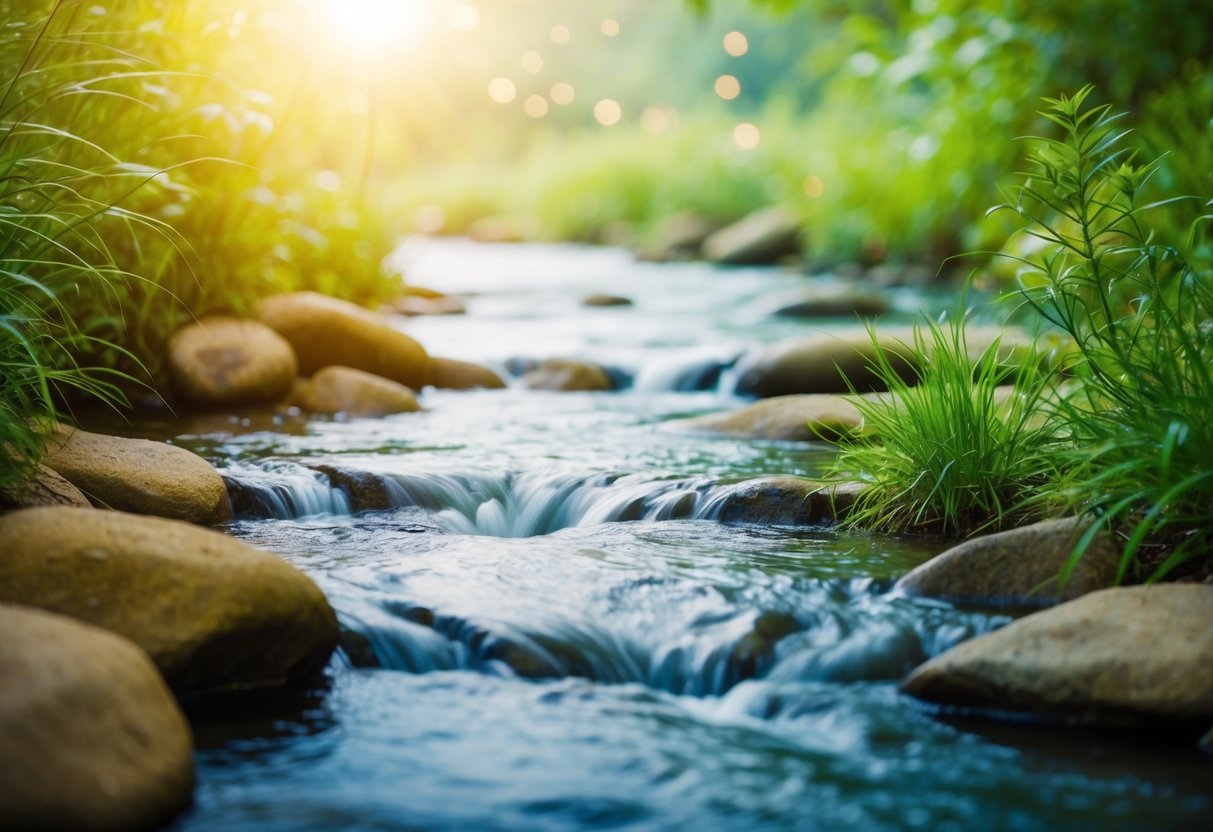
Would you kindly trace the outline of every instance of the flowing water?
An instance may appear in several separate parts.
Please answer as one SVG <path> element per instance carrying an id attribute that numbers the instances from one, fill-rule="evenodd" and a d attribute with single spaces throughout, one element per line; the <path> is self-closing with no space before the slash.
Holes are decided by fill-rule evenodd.
<path id="1" fill-rule="evenodd" d="M 1208 763 L 1185 752 L 1053 729 L 949 722 L 898 693 L 897 681 L 924 659 L 1010 619 L 889 593 L 894 579 L 936 552 L 940 545 L 814 528 L 720 523 L 731 483 L 771 474 L 813 475 L 831 456 L 826 446 L 710 438 L 681 433 L 666 424 L 678 417 L 736 406 L 727 367 L 744 348 L 822 326 L 771 317 L 773 305 L 805 280 L 776 270 L 715 271 L 702 265 L 645 265 L 615 250 L 543 246 L 499 247 L 436 241 L 409 244 L 401 254 L 415 283 L 471 294 L 468 315 L 399 322 L 434 353 L 502 367 L 506 360 L 570 356 L 597 360 L 631 385 L 614 393 L 425 392 L 425 412 L 377 420 L 308 420 L 295 416 L 199 421 L 173 427 L 174 440 L 213 459 L 226 476 L 238 516 L 231 533 L 286 558 L 320 583 L 338 613 L 345 634 L 322 687 L 294 697 L 205 705 L 195 712 L 199 785 L 195 807 L 174 827 L 180 830 L 649 829 L 1198 829 L 1213 816 Z M 578 299 L 597 290 L 630 296 L 633 308 L 583 308 Z M 933 301 L 902 291 L 893 316 L 908 317 Z"/>

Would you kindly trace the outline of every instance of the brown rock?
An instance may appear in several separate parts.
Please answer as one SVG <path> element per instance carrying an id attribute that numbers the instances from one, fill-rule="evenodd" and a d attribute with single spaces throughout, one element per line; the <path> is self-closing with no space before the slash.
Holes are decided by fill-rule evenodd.
<path id="1" fill-rule="evenodd" d="M 684 212 L 670 217 L 660 223 L 655 234 L 656 248 L 655 253 L 662 259 L 679 259 L 697 256 L 705 240 L 721 228 L 721 223 L 694 212 Z"/>
<path id="2" fill-rule="evenodd" d="M 778 263 L 783 257 L 799 254 L 799 235 L 802 227 L 799 219 L 782 207 L 775 206 L 760 210 L 714 233 L 705 240 L 702 247 L 704 256 L 713 262 L 731 265 L 757 265 Z"/>
<path id="3" fill-rule="evenodd" d="M 433 374 L 431 380 L 432 385 L 437 388 L 461 390 L 482 388 L 487 389 L 498 389 L 505 388 L 506 384 L 496 372 L 489 368 L 478 364 L 446 358 L 433 357 Z"/>
<path id="4" fill-rule="evenodd" d="M 821 394 L 773 397 L 727 413 L 711 414 L 673 422 L 670 426 L 674 428 L 756 439 L 802 441 L 839 440 L 862 429 L 863 420 L 857 408 L 841 396 Z"/>
<path id="5" fill-rule="evenodd" d="M 226 317 L 210 317 L 180 329 L 171 338 L 168 346 L 169 368 L 174 386 L 186 400 L 209 407 L 219 407 L 274 403 L 283 399 L 290 390 L 298 371 L 294 350 L 284 338 L 265 325 L 255 321 Z"/>
<path id="6" fill-rule="evenodd" d="M 190 803 L 193 784 L 190 727 L 150 659 L 132 643 L 103 630 L 38 610 L 0 605 L 0 747 L 5 763 L 0 783 L 0 814 L 5 830 L 72 830 L 80 832 L 121 832 L 159 828 Z"/>
<path id="7" fill-rule="evenodd" d="M 424 348 L 413 339 L 393 328 L 386 317 L 346 302 L 311 292 L 302 292 L 271 297 L 261 303 L 259 316 L 261 321 L 282 335 L 295 350 L 301 374 L 311 375 L 328 366 L 346 366 L 392 380 L 416 390 L 429 382 L 431 362 Z"/>
<path id="8" fill-rule="evenodd" d="M 881 292 L 854 286 L 842 285 L 801 292 L 797 298 L 786 298 L 774 312 L 775 316 L 804 318 L 819 317 L 875 317 L 888 313 L 890 306 L 887 297 Z"/>
<path id="9" fill-rule="evenodd" d="M 797 477 L 777 476 L 744 481 L 728 488 L 713 497 L 704 514 L 726 524 L 787 525 L 814 525 L 833 522 L 845 516 L 862 486 L 857 483 L 827 484 Z"/>
<path id="10" fill-rule="evenodd" d="M 946 705 L 1045 715 L 1099 726 L 1127 726 L 1156 723 L 1161 720 L 1193 724 L 1195 739 L 1213 718 L 1213 586 L 1173 584 L 1103 590 L 1018 620 L 999 631 L 965 642 L 921 666 L 903 682 L 903 690 L 913 696 Z"/>
<path id="11" fill-rule="evenodd" d="M 1065 582 L 1061 582 L 1061 574 L 1087 524 L 1072 517 L 1041 522 L 1028 526 L 972 539 L 950 549 L 913 570 L 898 581 L 895 588 L 911 595 L 930 597 L 968 604 L 1051 605 L 1113 586 L 1115 582 L 1120 551 L 1106 532 L 1098 533 Z"/>
<path id="12" fill-rule="evenodd" d="M 224 481 L 209 463 L 187 450 L 159 442 L 101 435 L 64 427 L 57 430 L 50 440 L 45 463 L 87 496 L 94 505 L 117 510 L 183 520 L 204 525 L 215 525 L 231 518 Z"/>
<path id="13" fill-rule="evenodd" d="M 398 413 L 419 411 L 420 407 L 412 390 L 399 383 L 348 367 L 331 366 L 318 371 L 305 389 L 297 393 L 299 406 L 314 413 L 331 414 L 341 413 L 353 418 L 375 418 Z"/>
<path id="14" fill-rule="evenodd" d="M 633 301 L 626 297 L 604 293 L 596 293 L 587 296 L 582 299 L 582 305 L 589 307 L 629 307 L 633 305 Z"/>
<path id="15" fill-rule="evenodd" d="M 0 516 L 0 602 L 25 604 L 69 616 L 126 637 L 147 651 L 178 695 L 238 688 L 282 685 L 299 674 L 322 667 L 336 644 L 337 626 L 333 612 L 315 584 L 284 561 L 225 535 L 183 523 L 118 513 L 72 508 L 35 508 Z"/>
<path id="16" fill-rule="evenodd" d="M 432 298 L 413 295 L 406 295 L 387 305 L 385 311 L 403 316 L 444 315 L 456 315 L 467 314 L 467 305 L 457 297 L 443 296 Z"/>
<path id="17" fill-rule="evenodd" d="M 0 489 L 0 511 L 6 510 L 57 505 L 90 508 L 91 504 L 81 491 L 57 473 L 44 465 L 39 465 L 28 480 Z"/>
<path id="18" fill-rule="evenodd" d="M 521 379 L 523 386 L 532 390 L 571 392 L 576 391 L 604 391 L 611 390 L 613 386 L 607 373 L 601 366 L 588 362 L 559 359 L 550 359 L 524 374 Z"/>

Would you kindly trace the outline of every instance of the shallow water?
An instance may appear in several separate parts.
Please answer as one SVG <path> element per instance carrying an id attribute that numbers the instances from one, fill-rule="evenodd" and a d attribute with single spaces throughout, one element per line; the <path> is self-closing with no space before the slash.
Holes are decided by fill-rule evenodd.
<path id="1" fill-rule="evenodd" d="M 508 358 L 566 356 L 595 359 L 635 379 L 630 389 L 608 394 L 546 394 L 520 390 L 424 393 L 425 412 L 377 420 L 330 421 L 256 417 L 151 427 L 217 461 L 241 512 L 230 532 L 289 560 L 317 580 L 337 610 L 345 635 L 322 688 L 289 699 L 208 706 L 196 712 L 199 787 L 195 807 L 174 827 L 180 830 L 633 829 L 1196 829 L 1213 819 L 1209 763 L 1193 754 L 1029 725 L 1006 727 L 950 723 L 897 692 L 897 681 L 921 661 L 1009 619 L 890 594 L 894 579 L 939 550 L 940 544 L 805 528 L 721 524 L 713 512 L 731 482 L 772 474 L 813 475 L 831 456 L 827 446 L 705 438 L 670 429 L 674 418 L 740 405 L 729 392 L 728 370 L 717 389 L 678 392 L 705 365 L 730 362 L 743 348 L 823 326 L 769 317 L 769 311 L 801 278 L 770 269 L 718 272 L 701 265 L 640 265 L 614 250 L 543 246 L 499 247 L 446 241 L 411 243 L 402 254 L 414 283 L 474 294 L 468 316 L 399 322 L 434 353 L 501 366 Z M 333 471 L 370 482 L 381 510 L 359 513 Z M 578 299 L 596 290 L 628 295 L 635 308 L 585 309 Z M 905 291 L 894 299 L 902 317 L 933 302 Z"/>

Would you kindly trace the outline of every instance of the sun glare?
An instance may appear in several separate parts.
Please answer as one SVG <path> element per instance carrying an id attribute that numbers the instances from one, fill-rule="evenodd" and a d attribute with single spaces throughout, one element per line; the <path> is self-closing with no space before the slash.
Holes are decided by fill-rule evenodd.
<path id="1" fill-rule="evenodd" d="M 359 49 L 385 49 L 405 42 L 418 33 L 425 19 L 429 0 L 323 0 L 322 4 L 334 35 L 353 47 Z"/>

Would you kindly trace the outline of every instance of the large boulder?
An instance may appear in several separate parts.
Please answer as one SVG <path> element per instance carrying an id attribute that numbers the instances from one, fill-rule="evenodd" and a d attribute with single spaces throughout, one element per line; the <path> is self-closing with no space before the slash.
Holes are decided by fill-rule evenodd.
<path id="1" fill-rule="evenodd" d="M 799 235 L 802 227 L 799 219 L 782 207 L 775 206 L 757 211 L 709 236 L 703 243 L 702 251 L 707 260 L 728 265 L 758 265 L 775 263 L 785 257 L 799 254 Z"/>
<path id="2" fill-rule="evenodd" d="M 561 359 L 550 359 L 524 374 L 520 381 L 525 388 L 533 390 L 568 392 L 579 391 L 610 391 L 614 386 L 607 371 L 599 365 L 590 362 Z"/>
<path id="3" fill-rule="evenodd" d="M 281 336 L 260 322 L 227 317 L 209 317 L 178 330 L 170 340 L 168 347 L 169 367 L 174 387 L 182 397 L 191 402 L 213 408 L 258 404 L 271 404 L 282 400 L 290 391 L 299 370 L 293 347 Z"/>
<path id="4" fill-rule="evenodd" d="M 38 465 L 28 478 L 0 489 L 0 511 L 55 505 L 83 507 L 90 507 L 91 503 L 81 491 L 56 472 L 44 465 Z"/>
<path id="5" fill-rule="evenodd" d="M 967 604 L 1051 605 L 1113 586 L 1116 582 L 1119 551 L 1108 532 L 1098 533 L 1065 581 L 1060 577 L 1088 523 L 1072 517 L 1046 521 L 965 541 L 916 568 L 898 581 L 895 588 L 909 595 L 931 597 Z"/>
<path id="6" fill-rule="evenodd" d="M 726 524 L 778 525 L 784 526 L 829 524 L 845 517 L 863 486 L 858 483 L 825 484 L 821 482 L 790 476 L 774 476 L 748 480 L 726 488 L 713 496 L 703 514 Z"/>
<path id="7" fill-rule="evenodd" d="M 315 413 L 334 415 L 340 413 L 353 418 L 375 418 L 398 413 L 419 411 L 420 407 L 413 391 L 400 383 L 349 367 L 331 366 L 319 371 L 304 385 L 296 389 L 291 400 L 302 409 Z"/>
<path id="8" fill-rule="evenodd" d="M 670 423 L 672 428 L 746 438 L 793 441 L 838 440 L 856 432 L 863 427 L 863 419 L 858 409 L 843 396 L 818 394 L 806 395 L 780 396 L 757 402 L 737 410 L 680 420 Z"/>
<path id="9" fill-rule="evenodd" d="M 489 368 L 475 363 L 446 358 L 434 357 L 431 384 L 437 388 L 461 390 L 482 388 L 487 389 L 498 389 L 505 388 L 506 384 L 496 372 Z"/>
<path id="10" fill-rule="evenodd" d="M 863 327 L 841 331 L 818 331 L 757 348 L 742 356 L 735 369 L 737 394 L 764 398 L 783 395 L 821 393 L 843 393 L 848 391 L 847 378 L 858 392 L 880 391 L 885 387 L 871 365 L 877 346 L 884 351 L 893 369 L 901 378 L 913 382 L 916 378 L 914 351 L 908 346 L 914 343 L 914 331 L 908 328 L 878 329 L 874 335 Z M 966 344 L 973 361 L 993 352 L 992 345 L 998 339 L 997 361 L 1007 363 L 1040 360 L 1033 349 L 1031 338 L 1021 331 L 987 327 L 967 327 Z"/>
<path id="11" fill-rule="evenodd" d="M 193 784 L 190 727 L 151 661 L 137 646 L 106 631 L 39 610 L 0 605 L 0 756 L 4 761 L 4 773 L 0 780 L 0 817 L 4 828 L 13 832 L 76 830 L 80 832 L 128 832 L 159 828 L 190 803 Z"/>
<path id="12" fill-rule="evenodd" d="M 1213 586 L 1173 584 L 1103 590 L 1021 619 L 1002 629 L 963 643 L 921 666 L 904 681 L 903 690 L 914 697 L 950 706 L 1042 715 L 1093 725 L 1117 727 L 1168 721 L 1193 725 L 1195 739 L 1213 720 Z"/>
<path id="13" fill-rule="evenodd" d="M 387 378 L 417 390 L 429 383 L 432 362 L 423 347 L 413 339 L 392 327 L 386 317 L 350 303 L 312 292 L 300 292 L 269 297 L 261 303 L 259 314 L 260 320 L 283 336 L 293 347 L 298 358 L 300 373 L 311 376 L 325 367 L 337 365 L 349 367 Z"/>
<path id="14" fill-rule="evenodd" d="M 225 486 L 221 477 L 204 459 L 184 449 L 159 442 L 102 435 L 64 427 L 58 429 L 50 440 L 45 463 L 85 494 L 94 505 L 117 510 L 181 520 L 204 525 L 213 525 L 230 520 L 230 510 Z"/>
<path id="15" fill-rule="evenodd" d="M 35 508 L 0 516 L 0 602 L 23 604 L 66 615 L 123 635 L 147 651 L 178 695 L 281 684 L 322 666 L 337 643 L 337 622 L 321 591 L 305 576 L 284 561 L 217 532 L 174 521 L 78 508 Z"/>

